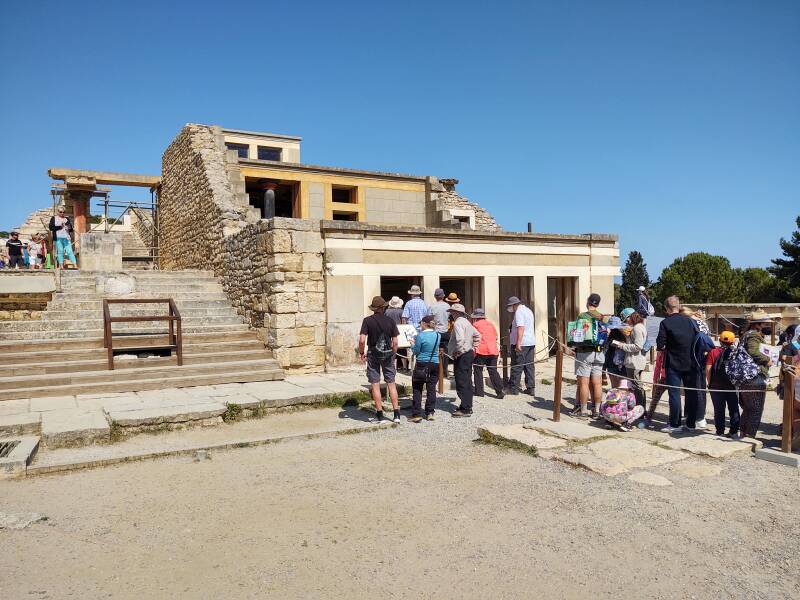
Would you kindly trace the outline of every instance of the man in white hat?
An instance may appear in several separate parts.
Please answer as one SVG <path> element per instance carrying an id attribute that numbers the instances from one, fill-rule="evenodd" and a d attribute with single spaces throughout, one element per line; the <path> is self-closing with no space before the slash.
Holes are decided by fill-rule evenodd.
<path id="1" fill-rule="evenodd" d="M 449 312 L 454 320 L 448 346 L 448 353 L 454 361 L 454 372 L 457 394 L 460 400 L 460 407 L 451 415 L 455 417 L 472 417 L 473 407 L 472 371 L 475 352 L 481 340 L 480 334 L 468 320 L 465 308 L 462 304 L 457 303 L 450 306 Z"/>
<path id="2" fill-rule="evenodd" d="M 429 314 L 429 308 L 421 297 L 422 291 L 418 285 L 412 285 L 408 292 L 411 298 L 406 304 L 402 314 L 402 322 L 413 325 L 418 333 L 421 331 L 420 323 L 422 318 Z"/>
<path id="3" fill-rule="evenodd" d="M 638 298 L 636 312 L 640 314 L 644 319 L 655 314 L 655 310 L 647 295 L 645 286 L 642 285 L 637 288 Z"/>

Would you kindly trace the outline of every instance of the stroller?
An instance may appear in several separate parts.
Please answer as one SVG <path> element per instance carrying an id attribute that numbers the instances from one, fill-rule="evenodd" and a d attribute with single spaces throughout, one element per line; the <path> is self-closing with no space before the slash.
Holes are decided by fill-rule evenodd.
<path id="1" fill-rule="evenodd" d="M 629 388 L 628 380 L 624 379 L 620 382 L 619 387 L 612 388 L 608 391 L 600 407 L 600 416 L 613 426 L 615 426 L 623 431 L 629 431 L 634 422 L 643 416 L 644 412 L 644 406 L 637 405 L 635 392 Z"/>

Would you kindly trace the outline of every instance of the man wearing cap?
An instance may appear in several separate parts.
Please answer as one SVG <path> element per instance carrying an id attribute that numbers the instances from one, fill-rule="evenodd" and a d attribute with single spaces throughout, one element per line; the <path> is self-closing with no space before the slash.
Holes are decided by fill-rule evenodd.
<path id="1" fill-rule="evenodd" d="M 413 325 L 418 333 L 420 332 L 420 323 L 422 318 L 428 314 L 428 307 L 421 297 L 422 291 L 418 285 L 412 285 L 408 292 L 411 298 L 406 304 L 402 314 L 402 322 Z"/>
<path id="2" fill-rule="evenodd" d="M 448 347 L 448 353 L 454 360 L 454 373 L 457 393 L 460 400 L 460 407 L 451 415 L 455 417 L 471 417 L 473 409 L 472 367 L 476 349 L 480 343 L 481 335 L 468 320 L 466 310 L 462 304 L 456 303 L 451 306 L 449 311 L 454 320 Z"/>
<path id="3" fill-rule="evenodd" d="M 476 308 L 471 315 L 473 325 L 480 335 L 480 342 L 476 348 L 473 365 L 474 377 L 474 396 L 484 397 L 484 384 L 483 369 L 486 365 L 490 381 L 498 399 L 502 399 L 504 396 L 502 379 L 497 370 L 497 363 L 499 351 L 497 329 L 493 323 L 487 319 L 483 308 Z"/>
<path id="4" fill-rule="evenodd" d="M 536 342 L 534 330 L 534 315 L 531 309 L 524 305 L 518 297 L 512 295 L 507 302 L 507 311 L 514 314 L 510 330 L 510 339 L 512 359 L 508 388 L 509 394 L 519 394 L 523 371 L 525 376 L 525 393 L 533 396 L 535 389 L 534 369 L 535 347 Z"/>
<path id="5" fill-rule="evenodd" d="M 450 336 L 449 325 L 449 312 L 450 304 L 445 301 L 445 293 L 443 289 L 437 288 L 434 293 L 434 301 L 429 309 L 428 314 L 434 317 L 434 330 L 440 334 L 440 347 L 446 350 L 448 345 Z M 445 354 L 442 363 L 444 377 L 448 377 L 448 368 L 449 360 Z"/>
<path id="6" fill-rule="evenodd" d="M 387 385 L 394 413 L 394 423 L 400 423 L 400 415 L 397 390 L 395 383 L 396 370 L 395 357 L 398 347 L 398 341 L 399 331 L 396 324 L 383 313 L 388 304 L 381 296 L 375 296 L 368 308 L 373 314 L 363 319 L 359 339 L 359 354 L 362 362 L 367 364 L 367 377 L 371 387 L 371 392 L 376 408 L 376 417 L 372 420 L 379 423 L 386 420 L 383 413 L 380 388 L 381 370 L 383 373 L 383 378 Z"/>
<path id="7" fill-rule="evenodd" d="M 590 395 L 593 402 L 592 416 L 596 416 L 602 399 L 602 375 L 605 362 L 605 355 L 601 346 L 585 343 L 575 347 L 575 373 L 578 385 L 577 394 L 578 403 L 572 412 L 574 416 L 589 417 L 587 406 Z M 602 299 L 598 293 L 591 293 L 587 299 L 586 306 L 586 311 L 579 314 L 577 319 L 592 320 L 607 323 L 609 316 L 603 315 L 598 309 Z"/>

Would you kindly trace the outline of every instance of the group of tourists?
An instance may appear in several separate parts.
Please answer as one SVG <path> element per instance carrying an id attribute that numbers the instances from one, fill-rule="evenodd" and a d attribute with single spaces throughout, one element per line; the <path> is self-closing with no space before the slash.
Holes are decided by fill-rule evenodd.
<path id="1" fill-rule="evenodd" d="M 34 233 L 26 243 L 20 239 L 19 232 L 13 231 L 5 244 L 6 257 L 0 257 L 0 268 L 37 270 L 45 268 L 50 268 L 51 260 L 47 245 L 48 235 L 44 233 Z M 53 244 L 56 255 L 57 264 L 61 267 L 78 265 L 72 246 L 72 239 L 74 232 L 71 220 L 67 215 L 64 207 L 60 206 L 57 210 L 57 214 L 50 218 L 48 228 L 53 236 Z"/>
<path id="2" fill-rule="evenodd" d="M 497 398 L 502 399 L 506 393 L 518 394 L 524 373 L 525 386 L 524 393 L 534 395 L 534 355 L 535 341 L 533 312 L 514 295 L 506 301 L 506 310 L 513 315 L 509 333 L 512 362 L 509 382 L 506 388 L 497 368 L 500 346 L 497 326 L 487 318 L 484 308 L 476 308 L 469 314 L 456 292 L 446 294 L 442 288 L 435 290 L 433 304 L 425 304 L 420 287 L 414 284 L 408 291 L 410 298 L 406 304 L 396 295 L 387 302 L 381 295 L 374 297 L 369 307 L 372 314 L 363 320 L 360 332 L 358 352 L 367 369 L 367 376 L 376 410 L 375 421 L 391 420 L 398 424 L 400 417 L 395 380 L 397 369 L 399 324 L 408 324 L 414 328 L 415 334 L 410 352 L 416 358 L 412 374 L 412 422 L 434 421 L 436 408 L 436 394 L 440 365 L 446 376 L 448 364 L 452 362 L 459 407 L 452 413 L 452 417 L 470 417 L 473 413 L 473 398 L 485 396 L 484 367 Z M 392 419 L 384 416 L 380 386 L 381 376 L 386 384 L 394 413 Z M 423 413 L 422 399 L 423 391 L 426 397 Z"/>

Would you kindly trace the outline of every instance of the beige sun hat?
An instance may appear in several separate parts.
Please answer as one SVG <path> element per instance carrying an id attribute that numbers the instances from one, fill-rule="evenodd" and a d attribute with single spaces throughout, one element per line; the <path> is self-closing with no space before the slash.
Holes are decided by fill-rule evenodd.
<path id="1" fill-rule="evenodd" d="M 772 322 L 773 318 L 769 316 L 770 315 L 761 309 L 757 309 L 752 311 L 748 317 L 748 321 L 751 323 L 763 323 Z"/>

